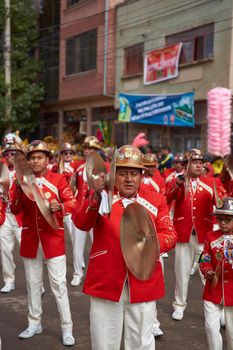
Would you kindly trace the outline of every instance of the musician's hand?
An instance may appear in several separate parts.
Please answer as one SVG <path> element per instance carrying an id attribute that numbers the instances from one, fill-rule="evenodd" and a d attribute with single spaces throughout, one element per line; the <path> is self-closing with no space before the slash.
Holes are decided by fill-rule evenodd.
<path id="1" fill-rule="evenodd" d="M 185 181 L 184 175 L 179 175 L 178 177 L 177 175 L 176 181 L 176 185 L 179 187 L 184 184 L 184 179 Z"/>
<path id="2" fill-rule="evenodd" d="M 94 191 L 95 189 L 94 198 L 98 201 L 102 200 L 101 199 L 101 193 L 105 188 L 105 173 L 101 173 L 98 175 L 92 175 L 93 181 Z"/>
<path id="3" fill-rule="evenodd" d="M 98 175 L 92 175 L 93 180 L 93 184 L 95 192 L 97 192 L 101 193 L 105 188 L 105 173 L 101 173 Z"/>
<path id="4" fill-rule="evenodd" d="M 210 270 L 206 272 L 205 277 L 206 279 L 212 281 L 214 277 L 214 271 L 212 270 Z"/>
<path id="5" fill-rule="evenodd" d="M 56 199 L 52 199 L 50 203 L 50 209 L 53 213 L 54 212 L 61 210 L 61 205 Z"/>

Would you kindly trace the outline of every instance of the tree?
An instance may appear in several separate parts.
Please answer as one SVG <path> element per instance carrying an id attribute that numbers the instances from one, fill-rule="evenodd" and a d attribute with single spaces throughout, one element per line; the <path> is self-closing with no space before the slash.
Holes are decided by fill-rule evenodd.
<path id="1" fill-rule="evenodd" d="M 6 102 L 5 96 L 6 90 L 4 75 L 4 59 L 3 55 L 4 43 L 4 36 L 5 14 L 4 1 L 1 1 L 0 8 L 0 41 L 1 45 L 0 56 L 0 131 L 2 135 L 8 130 L 33 131 L 38 124 L 38 109 L 43 98 L 44 94 L 44 89 L 39 77 L 41 66 L 36 56 L 39 32 L 38 27 L 38 18 L 39 14 L 35 6 L 35 1 L 31 0 L 11 0 L 11 7 L 10 11 L 11 21 L 11 69 L 12 83 L 11 87 L 12 93 L 11 101 L 12 107 L 12 113 L 9 121 L 5 116 Z"/>

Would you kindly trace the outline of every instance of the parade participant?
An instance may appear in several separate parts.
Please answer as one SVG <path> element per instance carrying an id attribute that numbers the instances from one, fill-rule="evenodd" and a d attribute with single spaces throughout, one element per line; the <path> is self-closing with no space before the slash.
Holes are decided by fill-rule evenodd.
<path id="1" fill-rule="evenodd" d="M 66 283 L 66 261 L 63 222 L 63 214 L 72 212 L 76 202 L 71 190 L 63 174 L 55 174 L 48 170 L 47 167 L 49 160 L 49 150 L 43 141 L 37 140 L 29 144 L 27 154 L 29 163 L 36 178 L 37 186 L 40 187 L 50 204 L 51 211 L 56 217 L 59 224 L 59 229 L 53 229 L 42 215 L 36 203 L 27 197 L 15 181 L 11 190 L 11 208 L 13 213 L 17 214 L 22 213 L 23 217 L 23 227 L 20 251 L 24 263 L 28 296 L 28 306 L 29 310 L 28 319 L 28 328 L 19 334 L 19 338 L 26 339 L 42 332 L 41 319 L 42 312 L 41 299 L 41 291 L 43 279 L 43 274 L 44 258 L 46 260 L 50 285 L 52 291 L 55 297 L 61 321 L 62 341 L 64 345 L 73 345 L 75 341 L 72 334 L 72 323 Z"/>
<path id="2" fill-rule="evenodd" d="M 166 169 L 167 169 L 172 167 L 173 157 L 173 155 L 171 151 L 170 147 L 163 146 L 161 150 L 161 159 L 160 159 L 158 168 L 162 174 Z"/>
<path id="3" fill-rule="evenodd" d="M 226 340 L 228 350 L 233 350 L 233 295 L 232 291 L 233 287 L 233 197 L 225 197 L 220 205 L 219 203 L 214 211 L 220 230 L 208 232 L 206 239 L 202 256 L 200 260 L 200 268 L 206 279 L 206 282 L 203 295 L 204 303 L 205 324 L 208 346 L 210 350 L 223 350 L 223 343 L 220 331 L 220 323 L 222 312 L 223 310 L 225 314 Z"/>
<path id="4" fill-rule="evenodd" d="M 20 246 L 22 225 L 22 220 L 21 215 L 13 215 L 10 209 L 8 198 L 6 198 L 7 202 L 7 205 L 4 222 L 0 228 L 0 247 L 1 253 L 2 267 L 3 279 L 5 284 L 1 290 L 1 293 L 8 293 L 15 289 L 15 265 L 13 255 L 15 240 Z M 21 151 L 19 144 L 14 141 L 10 141 L 8 140 L 3 149 L 4 162 L 8 168 L 9 172 L 8 176 L 9 180 L 9 186 L 10 188 L 15 177 L 14 164 L 14 157 L 15 153 Z M 7 138 L 4 139 L 7 141 Z"/>
<path id="5" fill-rule="evenodd" d="M 159 193 L 164 194 L 166 193 L 166 189 L 164 180 L 161 175 L 158 169 L 157 170 L 158 161 L 156 155 L 147 153 L 149 154 L 145 154 L 143 159 L 143 163 L 145 167 L 146 168 L 142 177 L 142 183 L 152 186 L 152 187 L 155 191 Z"/>
<path id="6" fill-rule="evenodd" d="M 187 297 L 190 275 L 196 254 L 200 255 L 203 249 L 203 245 L 207 232 L 213 228 L 213 219 L 212 214 L 215 201 L 214 194 L 214 179 L 201 177 L 204 159 L 200 149 L 190 149 L 184 155 L 186 166 L 184 178 L 177 178 L 168 183 L 167 192 L 167 200 L 169 205 L 174 200 L 174 226 L 178 235 L 178 241 L 175 250 L 175 275 L 176 279 L 175 290 L 175 300 L 173 304 L 174 311 L 171 317 L 176 320 L 182 320 L 187 303 Z M 224 187 L 217 182 L 216 187 L 221 197 L 225 194 Z"/>
<path id="7" fill-rule="evenodd" d="M 155 341 L 151 331 L 153 325 L 155 305 L 154 301 L 164 296 L 164 283 L 161 265 L 158 260 L 151 277 L 145 281 L 141 281 L 134 276 L 127 267 L 122 254 L 120 243 L 120 228 L 121 218 L 125 208 L 131 203 L 138 202 L 148 210 L 155 224 L 160 246 L 160 254 L 173 248 L 176 242 L 176 234 L 169 217 L 165 197 L 158 193 L 156 195 L 150 191 L 139 191 L 141 180 L 143 165 L 142 155 L 138 148 L 131 145 L 127 145 L 120 148 L 117 155 L 116 164 L 115 193 L 113 197 L 113 203 L 111 215 L 101 215 L 99 211 L 101 199 L 101 193 L 105 186 L 104 173 L 93 180 L 95 190 L 84 191 L 82 204 L 72 216 L 75 224 L 78 228 L 87 231 L 93 228 L 94 234 L 94 239 L 90 255 L 90 260 L 84 286 L 84 293 L 91 295 L 90 320 L 90 327 L 92 350 L 119 350 L 121 345 L 122 331 L 124 326 L 124 342 L 125 350 L 139 349 L 144 350 L 155 350 Z"/>
<path id="8" fill-rule="evenodd" d="M 59 152 L 58 163 L 56 164 L 52 167 L 52 171 L 58 173 L 63 173 L 67 179 L 68 183 L 70 179 L 76 168 L 76 163 L 78 163 L 73 160 L 75 153 L 75 152 L 71 144 L 69 143 L 63 143 L 61 147 Z"/>
<path id="9" fill-rule="evenodd" d="M 74 269 L 73 278 L 71 282 L 71 286 L 78 286 L 82 283 L 83 275 L 84 275 L 83 268 L 85 267 L 84 258 L 84 252 L 85 244 L 87 236 L 87 232 L 78 229 L 73 224 L 71 227 L 71 232 L 73 247 L 73 261 Z M 87 182 L 85 165 L 86 167 L 86 160 L 88 156 L 93 150 L 97 151 L 101 150 L 101 144 L 95 136 L 89 136 L 84 139 L 83 145 L 83 151 L 84 159 L 81 163 L 76 170 L 76 175 L 77 201 L 81 206 L 82 198 L 82 193 L 83 183 Z M 90 233 L 91 240 L 93 239 L 92 234 L 92 230 Z"/>
<path id="10" fill-rule="evenodd" d="M 166 184 L 171 181 L 175 178 L 179 176 L 179 175 L 182 176 L 184 172 L 184 165 L 185 165 L 184 161 L 184 157 L 183 153 L 177 153 L 174 157 L 173 163 L 173 167 L 169 169 L 165 169 L 163 173 L 163 175 Z"/>

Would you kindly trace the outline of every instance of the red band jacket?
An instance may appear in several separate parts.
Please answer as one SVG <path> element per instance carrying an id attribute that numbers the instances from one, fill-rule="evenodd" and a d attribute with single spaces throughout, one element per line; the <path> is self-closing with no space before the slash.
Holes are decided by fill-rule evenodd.
<path id="1" fill-rule="evenodd" d="M 152 189 L 161 194 L 165 195 L 166 191 L 166 188 L 165 183 L 163 178 L 160 174 L 159 170 L 157 169 L 156 168 L 152 177 L 147 175 L 143 175 L 142 179 L 142 183 L 143 183 L 151 187 L 152 187 Z"/>
<path id="2" fill-rule="evenodd" d="M 173 223 L 178 235 L 178 242 L 188 243 L 189 242 L 192 231 L 195 230 L 197 237 L 199 243 L 204 243 L 207 232 L 213 229 L 214 219 L 212 215 L 213 211 L 213 205 L 215 204 L 214 189 L 214 180 L 216 183 L 216 187 L 220 197 L 224 197 L 225 191 L 219 179 L 215 179 L 200 177 L 197 180 L 197 186 L 194 192 L 190 183 L 188 192 L 186 194 L 184 184 L 177 188 L 175 179 L 168 183 L 167 188 L 167 199 L 168 205 L 174 201 L 174 214 Z"/>
<path id="3" fill-rule="evenodd" d="M 84 293 L 94 296 L 117 302 L 119 302 L 125 283 L 128 283 L 131 303 L 145 302 L 155 300 L 164 296 L 164 285 L 162 269 L 159 261 L 157 261 L 154 271 L 150 279 L 146 281 L 142 281 L 133 276 L 127 267 L 122 254 L 120 243 L 120 228 L 121 218 L 124 208 L 120 194 L 115 194 L 113 198 L 113 204 L 110 216 L 98 214 L 99 204 L 94 199 L 92 192 L 83 192 L 83 198 L 82 205 L 74 212 L 72 217 L 75 224 L 78 228 L 84 231 L 88 231 L 93 227 L 94 238 L 86 277 L 84 285 Z M 150 191 L 145 191 L 141 190 L 136 200 L 148 210 L 155 224 L 160 245 L 160 252 L 163 253 L 173 248 L 176 242 L 177 236 L 169 217 L 168 210 L 165 197 Z"/>
<path id="4" fill-rule="evenodd" d="M 226 236 L 221 230 L 208 232 L 204 246 L 203 254 L 202 255 L 200 264 L 200 268 L 204 276 L 205 276 L 207 272 L 211 270 L 216 271 L 216 282 L 214 281 L 207 280 L 204 288 L 203 299 L 214 303 L 219 304 L 223 303 L 224 306 L 233 306 L 233 267 L 232 263 L 233 253 L 233 235 L 227 235 L 230 242 L 230 248 L 229 250 L 230 258 L 227 258 L 224 253 L 224 243 Z"/>
<path id="5" fill-rule="evenodd" d="M 4 223 L 5 219 L 6 204 L 3 202 L 1 198 L 0 199 L 0 225 L 2 225 Z"/>
<path id="6" fill-rule="evenodd" d="M 66 254 L 65 253 L 65 248 L 63 222 L 63 218 L 64 214 L 72 213 L 75 206 L 76 202 L 70 187 L 68 185 L 64 175 L 52 173 L 51 171 L 47 171 L 44 177 L 37 179 L 41 182 L 39 185 L 45 193 L 45 197 L 50 201 L 55 198 L 62 206 L 62 210 L 56 212 L 55 214 L 59 223 L 59 229 L 55 230 L 50 226 L 42 215 L 35 201 L 31 201 L 14 183 L 10 191 L 11 205 L 11 209 L 12 213 L 17 214 L 22 213 L 22 220 L 23 224 L 20 251 L 21 256 L 28 258 L 36 258 L 39 243 L 41 243 L 45 258 L 47 259 Z"/>

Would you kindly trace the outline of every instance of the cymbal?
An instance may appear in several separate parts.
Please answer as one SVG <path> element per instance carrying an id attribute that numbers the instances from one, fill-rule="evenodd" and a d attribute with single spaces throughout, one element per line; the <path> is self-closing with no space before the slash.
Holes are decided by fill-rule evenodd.
<path id="1" fill-rule="evenodd" d="M 9 182 L 10 184 L 9 177 L 9 170 L 5 163 L 0 162 L 0 188 L 2 189 L 4 196 L 6 196 L 8 195 L 9 187 Z"/>
<path id="2" fill-rule="evenodd" d="M 223 182 L 229 179 L 229 180 L 233 180 L 233 154 L 226 156 L 223 160 L 224 162 L 223 167 L 221 173 L 222 180 Z"/>
<path id="3" fill-rule="evenodd" d="M 14 157 L 14 165 L 15 169 L 16 177 L 22 189 L 25 194 L 30 200 L 35 201 L 34 194 L 33 196 L 32 188 L 31 184 L 36 181 L 35 176 L 30 165 L 28 161 L 22 152 L 16 152 L 15 156 Z"/>
<path id="4" fill-rule="evenodd" d="M 88 156 L 86 162 L 86 169 L 87 179 L 88 185 L 90 189 L 94 189 L 93 181 L 93 177 L 95 176 L 99 176 L 101 173 L 105 173 L 105 175 L 107 171 L 103 160 L 101 156 L 96 151 L 92 151 Z"/>
<path id="5" fill-rule="evenodd" d="M 40 189 L 36 183 L 32 183 L 32 192 L 34 196 L 36 203 L 43 216 L 48 223 L 54 230 L 58 230 L 59 229 L 59 225 L 57 220 L 55 214 L 52 213 L 50 209 L 50 204 L 48 200 L 46 198 L 42 189 Z"/>
<path id="6" fill-rule="evenodd" d="M 138 203 L 134 203 L 127 206 L 122 215 L 120 233 L 120 239 L 121 247 L 124 259 L 128 268 L 135 277 L 141 280 L 148 280 L 151 276 L 153 272 L 159 256 L 159 245 L 154 224 L 147 210 L 143 206 Z"/>
<path id="7" fill-rule="evenodd" d="M 108 191 L 108 197 L 109 209 L 111 213 L 111 211 L 113 200 L 113 192 L 115 184 L 116 166 L 116 162 L 117 152 L 116 147 L 113 152 L 113 154 L 110 166 L 110 171 L 106 176 L 106 183 Z"/>

